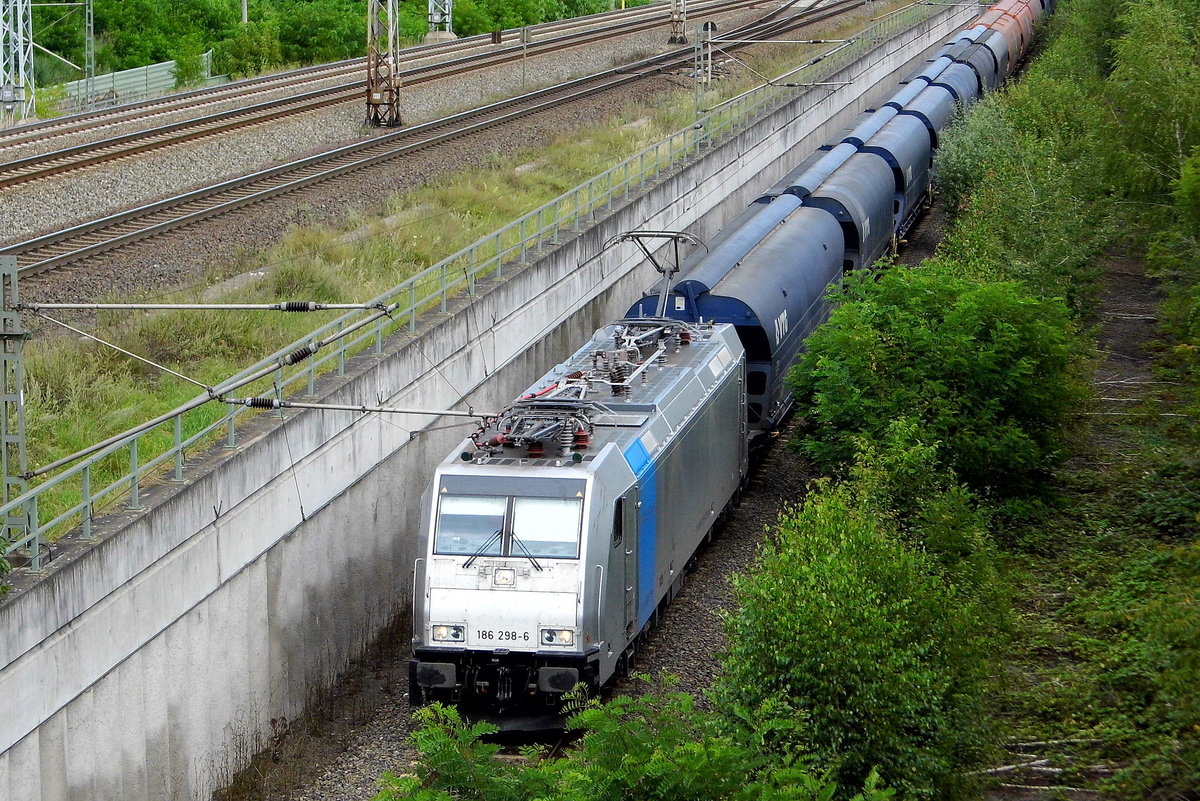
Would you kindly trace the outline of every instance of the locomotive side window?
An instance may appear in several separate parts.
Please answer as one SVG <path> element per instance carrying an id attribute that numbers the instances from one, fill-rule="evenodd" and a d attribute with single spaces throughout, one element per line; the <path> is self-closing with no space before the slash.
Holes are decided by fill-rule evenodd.
<path id="1" fill-rule="evenodd" d="M 501 538 L 494 535 L 503 529 L 508 499 L 501 497 L 467 496 L 453 496 L 441 498 L 435 545 L 435 552 L 443 554 L 473 554 L 487 543 L 481 555 L 501 555 Z"/>
<path id="2" fill-rule="evenodd" d="M 624 519 L 625 505 L 626 501 L 625 497 L 619 497 L 616 501 L 614 511 L 612 544 L 615 547 L 623 542 L 624 534 Z"/>

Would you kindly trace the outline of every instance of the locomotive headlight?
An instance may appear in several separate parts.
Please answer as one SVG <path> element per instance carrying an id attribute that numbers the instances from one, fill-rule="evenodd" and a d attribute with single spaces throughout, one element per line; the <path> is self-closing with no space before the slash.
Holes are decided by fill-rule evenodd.
<path id="1" fill-rule="evenodd" d="M 557 629 L 548 628 L 541 629 L 540 636 L 541 642 L 546 645 L 565 646 L 573 645 L 574 641 L 574 631 L 570 629 Z"/>
<path id="2" fill-rule="evenodd" d="M 465 635 L 465 628 L 460 625 L 434 625 L 432 628 L 432 637 L 435 641 L 452 642 L 463 642 Z"/>

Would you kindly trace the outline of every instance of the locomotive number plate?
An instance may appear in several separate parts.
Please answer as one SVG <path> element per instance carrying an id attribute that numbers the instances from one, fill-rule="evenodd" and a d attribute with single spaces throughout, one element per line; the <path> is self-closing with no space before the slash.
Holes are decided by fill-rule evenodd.
<path id="1" fill-rule="evenodd" d="M 481 641 L 498 642 L 527 642 L 531 640 L 532 636 L 528 631 L 524 632 L 520 632 L 513 630 L 476 630 L 476 638 Z"/>

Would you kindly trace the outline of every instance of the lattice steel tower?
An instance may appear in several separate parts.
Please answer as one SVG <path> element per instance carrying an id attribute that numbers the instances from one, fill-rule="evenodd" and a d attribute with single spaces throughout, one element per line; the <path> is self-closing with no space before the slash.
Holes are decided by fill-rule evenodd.
<path id="1" fill-rule="evenodd" d="M 34 69 L 31 0 L 0 0 L 0 124 L 9 125 L 35 117 Z"/>
<path id="2" fill-rule="evenodd" d="M 685 25 L 687 16 L 686 11 L 686 0 L 672 0 L 671 9 L 671 30 L 668 42 L 671 44 L 687 44 L 687 39 L 685 33 Z"/>
<path id="3" fill-rule="evenodd" d="M 441 31 L 452 32 L 453 0 L 428 0 L 428 16 L 429 32 Z"/>
<path id="4" fill-rule="evenodd" d="M 27 491 L 27 458 L 23 387 L 24 379 L 22 353 L 26 334 L 19 310 L 18 276 L 19 270 L 16 256 L 0 256 L 0 465 L 3 471 L 2 499 L 5 504 Z M 25 525 L 25 519 L 0 519 L 0 541 L 15 539 L 20 536 Z"/>
<path id="5" fill-rule="evenodd" d="M 367 101 L 367 121 L 369 125 L 394 127 L 402 124 L 399 106 L 399 94 L 402 82 L 397 73 L 398 49 L 398 17 L 397 0 L 369 0 L 368 16 Z"/>

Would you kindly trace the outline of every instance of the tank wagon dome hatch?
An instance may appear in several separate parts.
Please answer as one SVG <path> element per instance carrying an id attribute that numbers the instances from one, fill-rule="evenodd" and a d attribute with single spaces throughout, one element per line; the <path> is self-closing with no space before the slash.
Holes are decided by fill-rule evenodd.
<path id="1" fill-rule="evenodd" d="M 896 115 L 897 111 L 894 107 L 886 105 L 871 113 L 858 125 L 852 129 L 850 133 L 845 136 L 842 141 L 847 144 L 853 145 L 857 148 L 861 148 L 863 144 L 877 133 Z"/>
<path id="2" fill-rule="evenodd" d="M 830 150 L 840 144 L 843 137 L 840 136 L 826 147 L 813 152 L 774 184 L 755 202 L 760 203 L 768 203 L 785 194 L 798 194 L 789 190 L 800 182 L 803 176 L 827 158 Z M 683 272 L 687 272 L 686 268 Z"/>
<path id="3" fill-rule="evenodd" d="M 927 81 L 915 81 L 905 86 L 883 105 L 889 106 L 899 111 L 921 94 L 928 86 Z"/>
<path id="4" fill-rule="evenodd" d="M 831 149 L 798 176 L 794 178 L 792 183 L 786 191 L 789 195 L 793 195 L 801 199 L 807 198 L 835 172 L 857 153 L 857 148 L 851 144 L 842 142 Z"/>
<path id="5" fill-rule="evenodd" d="M 953 60 L 945 56 L 937 56 L 929 61 L 927 64 L 911 76 L 905 79 L 900 82 L 903 87 L 915 83 L 923 83 L 927 85 L 933 82 L 943 71 L 954 63 Z"/>

